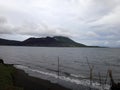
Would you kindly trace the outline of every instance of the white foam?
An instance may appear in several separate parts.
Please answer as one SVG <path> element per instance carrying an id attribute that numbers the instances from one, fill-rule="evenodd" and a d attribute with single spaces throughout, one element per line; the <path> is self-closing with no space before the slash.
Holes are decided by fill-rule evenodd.
<path id="1" fill-rule="evenodd" d="M 83 76 L 79 74 L 80 75 L 72 74 L 70 75 L 77 78 L 81 77 L 79 78 L 85 78 L 85 76 Z"/>
<path id="2" fill-rule="evenodd" d="M 97 82 L 93 82 L 91 87 L 90 85 L 90 81 L 85 79 L 82 80 L 70 78 L 71 77 L 61 76 L 57 77 L 59 76 L 56 74 L 51 73 L 38 70 L 29 68 L 29 67 L 24 66 L 20 65 L 14 65 L 15 67 L 20 69 L 27 70 L 25 69 L 32 71 L 32 72 L 36 72 L 44 75 L 49 76 L 56 78 L 60 78 L 58 79 L 63 80 L 69 82 L 74 83 L 78 85 L 81 85 L 94 88 L 101 90 L 105 90 L 109 90 L 110 86 L 108 85 L 102 85 L 102 86 Z M 71 74 L 74 76 L 79 77 L 77 75 Z M 105 89 L 103 89 L 103 88 L 104 88 Z"/>
<path id="3" fill-rule="evenodd" d="M 21 65 L 15 65 L 13 66 L 19 69 L 30 69 L 28 67 Z"/>

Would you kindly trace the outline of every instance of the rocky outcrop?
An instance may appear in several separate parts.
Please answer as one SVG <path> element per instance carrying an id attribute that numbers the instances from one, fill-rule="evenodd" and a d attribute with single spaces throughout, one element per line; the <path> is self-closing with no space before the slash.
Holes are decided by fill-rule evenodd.
<path id="1" fill-rule="evenodd" d="M 0 64 L 4 64 L 4 63 L 3 59 L 0 59 Z"/>

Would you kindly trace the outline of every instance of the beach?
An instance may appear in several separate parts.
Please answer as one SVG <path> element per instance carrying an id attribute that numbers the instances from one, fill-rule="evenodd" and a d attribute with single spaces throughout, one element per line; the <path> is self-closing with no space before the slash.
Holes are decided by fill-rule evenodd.
<path id="1" fill-rule="evenodd" d="M 68 89 L 57 84 L 54 84 L 49 81 L 38 78 L 37 78 L 30 76 L 22 70 L 18 69 L 16 69 L 13 65 L 9 64 L 6 64 L 0 63 L 0 90 L 71 90 L 69 89 Z"/>
<path id="2" fill-rule="evenodd" d="M 71 90 L 69 89 L 68 89 L 57 84 L 54 84 L 49 81 L 38 78 L 33 77 L 31 76 L 27 76 L 29 75 L 24 72 L 24 71 L 17 69 L 16 70 L 16 71 L 13 77 L 14 77 L 14 82 L 15 86 L 19 87 L 23 87 L 24 90 Z"/>

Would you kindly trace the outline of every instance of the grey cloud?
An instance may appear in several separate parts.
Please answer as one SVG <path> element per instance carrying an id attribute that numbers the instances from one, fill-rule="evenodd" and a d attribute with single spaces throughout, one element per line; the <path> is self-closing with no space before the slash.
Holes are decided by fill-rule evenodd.
<path id="1" fill-rule="evenodd" d="M 11 24 L 8 24 L 7 19 L 4 17 L 0 17 L 0 34 L 9 34 L 13 33 L 12 29 L 13 31 L 13 28 Z"/>
<path id="2" fill-rule="evenodd" d="M 7 22 L 6 18 L 5 18 L 1 16 L 0 17 L 0 25 L 3 24 L 5 24 Z"/>
<path id="3" fill-rule="evenodd" d="M 41 24 L 38 25 L 29 25 L 25 26 L 27 25 L 23 26 L 22 26 L 18 28 L 17 29 L 16 33 L 23 35 L 27 35 L 38 36 L 52 36 L 59 35 L 71 37 L 76 35 L 73 33 L 73 34 L 70 32 L 64 29 L 60 28 L 56 28 L 49 26 Z"/>
<path id="4" fill-rule="evenodd" d="M 42 23 L 41 24 L 37 24 L 32 22 L 30 23 L 31 22 L 27 23 L 22 24 L 24 25 L 17 26 L 9 24 L 9 21 L 8 23 L 6 19 L 5 18 L 6 21 L 7 22 L 5 22 L 1 24 L 0 25 L 0 34 L 11 34 L 16 35 L 14 34 L 18 35 L 16 34 L 20 35 L 33 36 L 41 37 L 39 36 L 52 36 L 59 35 L 71 37 L 75 36 L 77 35 L 73 33 L 68 31 L 69 30 L 66 30 L 62 28 L 60 28 L 52 27 Z M 2 23 L 2 21 L 3 19 L 0 19 Z"/>
<path id="5" fill-rule="evenodd" d="M 4 16 L 2 18 L 0 15 L 0 34 L 3 35 L 7 34 L 12 35 L 35 36 L 37 37 L 42 36 L 48 36 L 61 35 L 71 37 L 80 42 L 90 45 L 101 45 L 105 46 L 109 45 L 114 46 L 120 46 L 120 34 L 119 36 L 120 30 L 120 18 L 119 20 L 120 12 L 120 0 L 34 0 L 29 0 L 29 2 L 27 2 L 23 0 L 19 1 L 15 0 L 14 4 L 9 0 L 9 4 L 2 0 L 0 0 L 0 7 L 4 7 L 5 8 L 0 8 L 0 14 Z"/>

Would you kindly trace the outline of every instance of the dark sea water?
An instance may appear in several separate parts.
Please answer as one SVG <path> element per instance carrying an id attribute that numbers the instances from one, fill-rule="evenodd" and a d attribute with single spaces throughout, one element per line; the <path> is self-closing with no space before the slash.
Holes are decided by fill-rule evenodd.
<path id="1" fill-rule="evenodd" d="M 109 77 L 107 77 L 107 72 L 110 68 L 113 72 L 113 75 L 116 82 L 120 81 L 120 48 L 67 48 L 47 47 L 25 47 L 5 46 L 0 46 L 0 58 L 4 59 L 5 63 L 14 64 L 15 67 L 21 69 L 25 70 L 25 72 L 32 76 L 40 78 L 49 80 L 53 83 L 58 83 L 66 87 L 70 88 L 74 90 L 79 90 L 84 86 L 83 88 L 88 87 L 90 87 L 102 90 L 107 89 L 109 89 Z M 89 66 L 89 65 L 92 66 L 94 66 L 93 71 L 93 81 L 92 86 L 90 85 L 89 76 L 90 71 Z M 59 78 L 58 75 L 58 56 L 59 58 Z M 101 77 L 101 81 L 103 85 L 100 85 L 100 79 Z M 107 84 L 104 84 L 106 80 Z M 88 58 L 88 63 L 87 61 Z"/>

